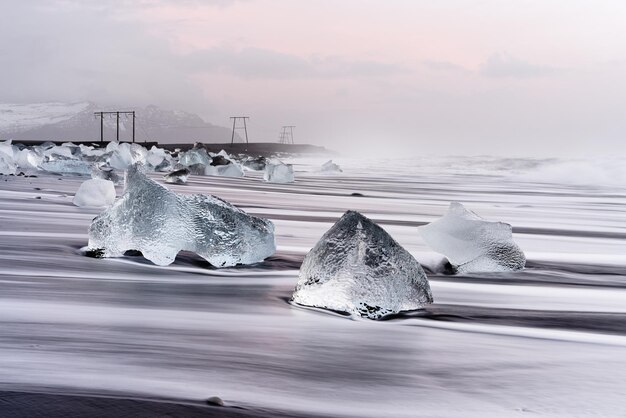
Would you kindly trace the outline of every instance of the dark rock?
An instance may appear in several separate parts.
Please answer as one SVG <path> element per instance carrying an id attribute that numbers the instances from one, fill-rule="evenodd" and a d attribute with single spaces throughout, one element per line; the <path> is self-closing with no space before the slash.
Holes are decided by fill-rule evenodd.
<path id="1" fill-rule="evenodd" d="M 224 402 L 221 398 L 217 396 L 215 396 L 208 398 L 206 401 L 207 404 L 213 406 L 218 406 L 222 407 L 224 406 Z"/>

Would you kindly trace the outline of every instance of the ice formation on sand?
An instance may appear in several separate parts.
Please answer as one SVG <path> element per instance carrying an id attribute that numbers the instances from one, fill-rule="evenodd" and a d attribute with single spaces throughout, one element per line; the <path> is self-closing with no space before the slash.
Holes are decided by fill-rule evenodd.
<path id="1" fill-rule="evenodd" d="M 40 168 L 46 171 L 59 174 L 66 174 L 89 175 L 91 174 L 91 164 L 80 160 L 54 160 L 41 163 Z"/>
<path id="2" fill-rule="evenodd" d="M 100 179 L 112 181 L 113 183 L 117 184 L 121 183 L 123 179 L 121 177 L 113 168 L 105 165 L 99 164 L 94 164 L 91 170 L 91 177 L 95 179 Z"/>
<path id="3" fill-rule="evenodd" d="M 163 171 L 169 168 L 172 164 L 172 159 L 165 149 L 159 148 L 153 145 L 147 153 L 146 160 L 147 165 L 155 171 Z"/>
<path id="4" fill-rule="evenodd" d="M 259 157 L 249 157 L 244 161 L 243 162 L 244 167 L 250 170 L 258 171 L 262 171 L 265 169 L 267 161 L 265 157 L 261 156 L 257 156 Z"/>
<path id="5" fill-rule="evenodd" d="M 17 169 L 17 165 L 12 157 L 1 151 L 0 152 L 0 174 L 7 175 L 12 175 L 16 174 Z"/>
<path id="6" fill-rule="evenodd" d="M 293 166 L 290 164 L 285 164 L 278 160 L 271 160 L 267 162 L 265 168 L 264 177 L 264 181 L 274 183 L 290 183 L 294 182 L 294 175 Z"/>
<path id="7" fill-rule="evenodd" d="M 186 183 L 190 173 L 189 169 L 184 168 L 169 173 L 164 176 L 164 179 L 166 183 L 178 184 L 182 184 Z"/>
<path id="8" fill-rule="evenodd" d="M 18 151 L 16 161 L 20 169 L 27 171 L 36 171 L 41 165 L 44 160 L 44 155 L 42 151 L 38 148 L 33 148 L 31 149 L 25 148 Z"/>
<path id="9" fill-rule="evenodd" d="M 244 173 L 242 169 L 237 163 L 231 163 L 226 165 L 219 165 L 215 166 L 211 165 L 205 167 L 204 175 L 208 175 L 227 177 L 243 177 Z"/>
<path id="10" fill-rule="evenodd" d="M 0 141 L 0 153 L 4 153 L 7 157 L 14 158 L 15 151 L 14 149 L 14 145 L 12 144 L 12 140 L 8 140 L 4 141 Z"/>
<path id="11" fill-rule="evenodd" d="M 182 166 L 189 167 L 199 164 L 206 166 L 211 165 L 212 159 L 208 154 L 206 150 L 199 144 L 194 144 L 194 147 L 180 155 L 179 162 Z"/>
<path id="12" fill-rule="evenodd" d="M 73 200 L 74 205 L 81 207 L 98 207 L 109 206 L 114 203 L 116 195 L 114 184 L 112 181 L 100 179 L 91 179 L 82 183 L 76 193 Z"/>
<path id="13" fill-rule="evenodd" d="M 115 169 L 124 170 L 136 163 L 140 163 L 145 164 L 148 152 L 143 146 L 135 143 L 130 144 L 128 143 L 124 143 L 110 142 L 106 148 L 107 152 L 112 152 L 108 160 L 108 164 Z"/>
<path id="14" fill-rule="evenodd" d="M 436 251 L 445 255 L 458 273 L 511 271 L 522 269 L 525 264 L 525 255 L 512 238 L 512 226 L 506 223 L 486 221 L 457 202 L 452 202 L 446 214 L 441 218 L 427 225 L 419 227 L 420 234 L 428 245 Z"/>
<path id="15" fill-rule="evenodd" d="M 321 165 L 321 171 L 327 173 L 341 173 L 342 171 L 340 167 L 336 164 L 331 161 L 333 160 L 330 160 Z"/>
<path id="16" fill-rule="evenodd" d="M 299 280 L 292 298 L 298 304 L 329 309 L 376 320 L 385 315 L 402 311 L 419 309 L 433 300 L 428 280 L 420 264 L 384 230 L 369 219 L 355 211 L 348 211 L 323 236 L 305 258 L 300 269 Z"/>
<path id="17" fill-rule="evenodd" d="M 192 149 L 182 154 L 179 160 L 179 167 L 187 167 L 193 175 L 198 175 L 222 176 L 227 177 L 243 177 L 244 173 L 241 166 L 230 156 L 223 150 L 218 153 L 207 153 L 206 149 L 200 147 L 202 146 L 197 144 Z"/>
<path id="18" fill-rule="evenodd" d="M 199 195 L 177 195 L 145 176 L 135 164 L 126 173 L 126 192 L 112 207 L 104 211 L 93 220 L 89 232 L 89 248 L 105 257 L 122 256 L 126 250 L 140 250 L 146 258 L 158 265 L 166 265 L 173 262 L 178 252 L 183 250 L 195 252 L 213 265 L 220 267 L 259 262 L 275 253 L 274 227 L 271 221 L 249 215 L 227 202 L 213 196 Z"/>

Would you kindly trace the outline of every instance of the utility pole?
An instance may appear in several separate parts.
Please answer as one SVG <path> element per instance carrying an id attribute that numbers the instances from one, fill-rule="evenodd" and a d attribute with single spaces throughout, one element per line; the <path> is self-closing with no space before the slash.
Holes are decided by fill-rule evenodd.
<path id="1" fill-rule="evenodd" d="M 283 126 L 280 135 L 279 139 L 279 143 L 286 144 L 294 144 L 293 133 L 293 129 L 296 125 L 286 125 L 288 126 Z"/>
<path id="2" fill-rule="evenodd" d="M 116 121 L 116 141 L 120 142 L 119 141 L 119 123 L 120 115 L 132 116 L 132 142 L 135 143 L 135 122 L 136 116 L 135 111 L 102 111 L 98 112 L 94 112 L 95 117 L 100 117 L 100 142 L 103 142 L 104 118 L 105 115 L 115 115 Z"/>
<path id="3" fill-rule="evenodd" d="M 247 116 L 235 116 L 229 118 L 233 120 L 232 134 L 231 137 L 231 145 L 235 144 L 234 143 L 234 140 L 235 130 L 244 128 L 246 144 L 247 143 L 249 143 L 248 139 L 247 128 L 246 120 L 250 118 Z M 242 120 L 243 122 L 243 126 L 237 126 L 237 120 Z"/>

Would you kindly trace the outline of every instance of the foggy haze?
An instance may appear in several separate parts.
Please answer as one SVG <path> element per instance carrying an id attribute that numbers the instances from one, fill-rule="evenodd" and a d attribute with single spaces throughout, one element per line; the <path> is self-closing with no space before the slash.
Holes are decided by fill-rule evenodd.
<path id="1" fill-rule="evenodd" d="M 386 149 L 414 154 L 489 154 L 520 156 L 618 155 L 626 150 L 626 80 L 626 3 L 619 1 L 460 1 L 366 0 L 320 1 L 254 0 L 176 1 L 172 0 L 114 1 L 4 1 L 0 22 L 2 28 L 0 64 L 2 102 L 87 101 L 126 107 L 153 105 L 197 113 L 208 122 L 228 127 L 230 115 L 249 115 L 250 141 L 277 141 L 281 125 L 296 125 L 294 140 L 327 146 L 341 151 Z"/>

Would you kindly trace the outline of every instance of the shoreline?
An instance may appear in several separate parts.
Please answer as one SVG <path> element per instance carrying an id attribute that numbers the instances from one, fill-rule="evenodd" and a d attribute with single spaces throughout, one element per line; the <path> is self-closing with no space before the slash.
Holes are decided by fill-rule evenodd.
<path id="1" fill-rule="evenodd" d="M 283 153 L 294 154 L 305 154 L 331 156 L 337 153 L 322 146 L 307 144 L 287 144 L 264 142 L 253 142 L 249 143 L 199 143 L 208 151 L 216 153 L 223 150 L 230 154 L 247 154 L 253 156 L 259 156 L 268 157 L 272 155 Z M 102 142 L 98 141 L 55 141 L 33 140 L 14 140 L 13 144 L 22 144 L 28 146 L 36 146 L 47 142 L 51 142 L 57 145 L 70 142 L 76 145 L 90 145 L 98 147 L 106 147 L 111 141 Z M 154 146 L 172 151 L 176 149 L 186 150 L 190 149 L 195 145 L 192 143 L 172 143 L 142 142 L 136 141 L 135 143 L 148 149 Z M 121 144 L 129 141 L 120 141 Z"/>

